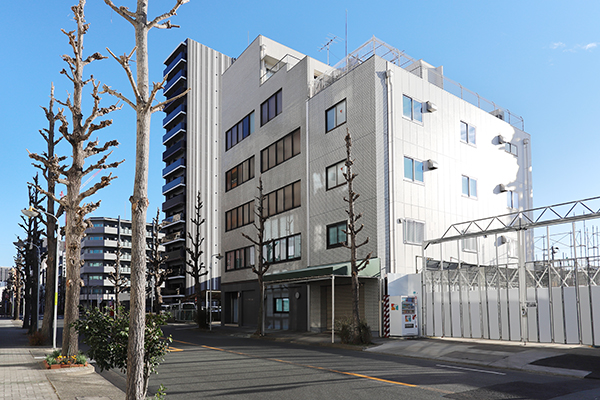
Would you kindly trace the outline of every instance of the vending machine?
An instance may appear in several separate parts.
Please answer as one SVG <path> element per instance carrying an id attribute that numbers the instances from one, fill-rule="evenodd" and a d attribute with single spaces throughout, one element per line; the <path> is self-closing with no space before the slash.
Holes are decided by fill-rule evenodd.
<path id="1" fill-rule="evenodd" d="M 417 316 L 417 296 L 390 296 L 390 336 L 418 336 L 419 330 Z"/>
<path id="2" fill-rule="evenodd" d="M 401 296 L 402 324 L 402 336 L 418 336 L 417 310 L 417 296 Z"/>

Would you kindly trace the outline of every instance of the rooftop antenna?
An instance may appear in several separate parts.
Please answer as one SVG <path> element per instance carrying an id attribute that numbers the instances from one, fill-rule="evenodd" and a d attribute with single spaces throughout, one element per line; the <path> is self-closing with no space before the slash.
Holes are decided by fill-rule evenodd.
<path id="1" fill-rule="evenodd" d="M 330 61 L 329 57 L 330 53 L 330 46 L 333 44 L 338 42 L 338 37 L 332 34 L 329 34 L 327 38 L 328 38 L 327 42 L 319 49 L 319 53 L 320 52 L 325 49 L 327 50 L 327 63 L 328 67 L 330 65 Z"/>
<path id="2" fill-rule="evenodd" d="M 348 65 L 348 12 L 346 8 L 345 32 L 345 50 L 346 68 Z"/>

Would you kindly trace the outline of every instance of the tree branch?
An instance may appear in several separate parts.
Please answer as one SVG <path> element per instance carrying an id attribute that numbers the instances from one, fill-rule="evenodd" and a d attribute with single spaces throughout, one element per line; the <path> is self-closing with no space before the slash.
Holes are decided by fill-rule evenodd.
<path id="1" fill-rule="evenodd" d="M 162 111 L 163 108 L 168 104 L 188 94 L 191 90 L 191 88 L 187 88 L 184 92 L 178 95 L 164 101 L 152 107 L 151 106 L 150 112 L 153 113 L 157 111 Z"/>
<path id="2" fill-rule="evenodd" d="M 134 47 L 129 55 L 125 54 L 121 56 L 117 56 L 108 48 L 106 48 L 111 55 L 122 67 L 125 71 L 135 96 L 136 100 L 136 104 L 140 104 L 141 97 L 134 79 L 129 63 L 131 59 L 137 48 L 138 47 Z M 133 105 L 132 108 L 137 109 Z"/>
<path id="3" fill-rule="evenodd" d="M 168 29 L 176 27 L 180 27 L 172 24 L 169 20 L 165 23 L 161 24 L 160 22 L 171 17 L 175 15 L 178 8 L 185 3 L 189 2 L 189 0 L 177 0 L 175 6 L 168 12 L 161 15 L 157 17 L 151 22 L 146 26 L 148 26 L 148 30 L 154 27 L 161 29 Z M 104 1 L 110 1 L 106 0 Z"/>
<path id="4" fill-rule="evenodd" d="M 124 18 L 124 19 L 130 23 L 135 26 L 136 23 L 135 14 L 132 12 L 126 7 L 125 6 L 117 7 L 113 4 L 111 0 L 104 0 L 107 5 L 116 12 Z"/>

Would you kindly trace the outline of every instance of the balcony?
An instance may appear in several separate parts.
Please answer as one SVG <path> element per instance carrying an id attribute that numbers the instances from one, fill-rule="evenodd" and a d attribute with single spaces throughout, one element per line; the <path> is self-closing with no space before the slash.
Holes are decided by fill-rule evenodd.
<path id="1" fill-rule="evenodd" d="M 169 227 L 169 226 L 180 222 L 184 222 L 185 216 L 183 212 L 182 213 L 178 213 L 167 218 L 162 221 L 163 225 L 164 223 L 163 229 Z"/>
<path id="2" fill-rule="evenodd" d="M 116 254 L 114 253 L 84 253 L 80 256 L 84 261 L 95 260 L 116 260 Z"/>
<path id="3" fill-rule="evenodd" d="M 165 62 L 166 66 L 163 72 L 163 76 L 167 75 L 175 68 L 181 63 L 186 63 L 187 53 L 185 49 L 185 45 L 183 42 L 182 46 L 180 46 L 174 51 L 178 51 L 180 52 L 176 54 L 171 56 L 172 58 L 168 64 Z"/>
<path id="4" fill-rule="evenodd" d="M 175 189 L 176 188 L 181 186 L 185 186 L 185 180 L 184 176 L 179 176 L 163 186 L 162 189 L 162 194 L 164 195 L 170 191 Z"/>
<path id="5" fill-rule="evenodd" d="M 163 128 L 164 128 L 173 120 L 179 115 L 182 114 L 186 115 L 186 103 L 184 102 L 178 106 L 168 113 L 166 117 L 163 120 Z"/>
<path id="6" fill-rule="evenodd" d="M 165 201 L 162 206 L 162 211 L 165 212 L 177 206 L 185 204 L 186 197 L 185 194 L 181 194 L 174 197 Z"/>
<path id="7" fill-rule="evenodd" d="M 182 260 L 185 258 L 185 253 L 184 249 L 179 249 L 163 254 L 167 257 L 166 262 L 171 262 L 175 261 Z"/>
<path id="8" fill-rule="evenodd" d="M 180 80 L 186 80 L 187 72 L 185 68 L 180 70 L 176 73 L 170 78 L 168 80 L 165 85 L 163 93 L 165 93 L 169 91 L 174 84 Z"/>
<path id="9" fill-rule="evenodd" d="M 174 232 L 164 236 L 161 241 L 161 244 L 165 246 L 176 242 L 181 241 L 185 242 L 185 233 L 180 231 L 176 232 Z"/>
<path id="10" fill-rule="evenodd" d="M 171 164 L 165 167 L 162 171 L 162 177 L 164 178 L 168 176 L 171 173 L 177 170 L 181 169 L 185 169 L 185 160 L 184 158 L 180 158 L 175 161 Z"/>
<path id="11" fill-rule="evenodd" d="M 185 121 L 182 121 L 174 126 L 166 132 L 166 133 L 163 137 L 163 144 L 165 144 L 171 139 L 181 132 L 185 132 L 186 130 L 186 125 Z"/>
<path id="12" fill-rule="evenodd" d="M 186 145 L 186 141 L 182 139 L 174 144 L 174 145 L 165 150 L 163 154 L 163 161 L 165 161 L 172 156 L 181 150 L 185 149 Z"/>

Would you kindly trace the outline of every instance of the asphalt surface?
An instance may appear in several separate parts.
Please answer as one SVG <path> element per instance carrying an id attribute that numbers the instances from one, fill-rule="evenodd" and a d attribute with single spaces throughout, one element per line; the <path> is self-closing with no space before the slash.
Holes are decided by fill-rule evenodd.
<path id="1" fill-rule="evenodd" d="M 164 328 L 165 334 L 173 336 L 173 350 L 159 367 L 159 373 L 151 377 L 148 394 L 153 394 L 161 384 L 165 385 L 168 399 L 192 399 L 217 397 L 221 399 L 279 399 L 283 398 L 334 399 L 361 399 L 384 398 L 407 399 L 541 399 L 600 399 L 600 380 L 575 378 L 498 368 L 476 366 L 466 363 L 448 362 L 440 359 L 430 360 L 338 347 L 318 346 L 244 337 L 238 334 L 231 335 L 201 331 L 186 325 L 171 325 Z M 118 387 L 125 389 L 125 376 L 117 372 L 111 371 L 101 375 Z"/>

